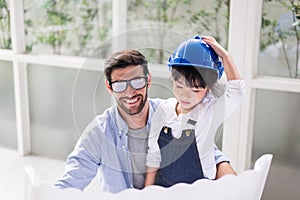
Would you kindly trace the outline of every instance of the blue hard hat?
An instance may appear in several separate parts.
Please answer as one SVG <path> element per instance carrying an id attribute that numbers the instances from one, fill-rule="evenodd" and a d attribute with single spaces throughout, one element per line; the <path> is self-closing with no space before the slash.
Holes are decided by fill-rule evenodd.
<path id="1" fill-rule="evenodd" d="M 175 51 L 168 61 L 168 67 L 177 66 L 193 66 L 200 71 L 211 71 L 209 79 L 214 79 L 213 81 L 220 79 L 224 70 L 222 64 L 219 60 L 219 58 L 215 51 L 206 43 L 202 39 L 200 36 L 196 36 L 193 38 L 191 38 L 181 43 Z"/>

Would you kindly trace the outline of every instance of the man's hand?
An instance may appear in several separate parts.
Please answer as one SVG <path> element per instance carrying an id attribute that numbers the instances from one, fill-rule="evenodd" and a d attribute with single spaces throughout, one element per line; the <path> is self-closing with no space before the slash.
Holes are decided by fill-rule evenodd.
<path id="1" fill-rule="evenodd" d="M 231 166 L 228 162 L 222 162 L 218 164 L 217 165 L 217 170 L 216 179 L 218 179 L 227 174 L 237 175 L 233 168 Z"/>

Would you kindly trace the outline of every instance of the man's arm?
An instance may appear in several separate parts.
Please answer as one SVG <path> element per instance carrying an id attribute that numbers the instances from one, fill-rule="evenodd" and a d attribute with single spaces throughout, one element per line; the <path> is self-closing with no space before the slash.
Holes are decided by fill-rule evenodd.
<path id="1" fill-rule="evenodd" d="M 100 150 L 100 146 L 99 142 L 101 138 L 97 137 L 100 134 L 96 134 L 92 131 L 90 131 L 90 127 L 94 127 L 95 120 L 93 120 L 86 129 L 78 141 L 72 153 L 68 156 L 63 176 L 55 182 L 54 186 L 62 189 L 71 188 L 76 188 L 82 190 L 84 190 L 87 186 L 97 174 L 100 163 L 100 156 L 95 156 L 99 154 Z"/>
<path id="2" fill-rule="evenodd" d="M 217 163 L 217 168 L 216 179 L 218 179 L 227 174 L 237 175 L 236 174 L 236 173 L 229 163 L 230 162 L 225 161 L 223 162 L 222 162 L 218 164 Z"/>
<path id="3" fill-rule="evenodd" d="M 217 169 L 216 178 L 217 179 L 218 179 L 227 174 L 231 174 L 236 175 L 236 173 L 230 164 L 230 160 L 224 155 L 222 151 L 221 152 L 215 144 L 214 148 L 215 160 Z"/>
<path id="4" fill-rule="evenodd" d="M 96 176 L 98 168 L 98 163 L 96 163 L 96 159 L 91 156 L 89 152 L 81 147 L 77 146 L 75 149 L 68 157 L 63 176 L 55 182 L 54 186 L 62 189 L 71 188 L 76 188 L 82 190 L 84 190 L 88 184 L 92 181 L 92 179 Z"/>

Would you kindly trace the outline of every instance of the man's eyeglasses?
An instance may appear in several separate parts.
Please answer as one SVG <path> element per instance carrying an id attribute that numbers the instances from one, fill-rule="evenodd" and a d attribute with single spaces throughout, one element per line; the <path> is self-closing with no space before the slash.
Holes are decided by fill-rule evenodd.
<path id="1" fill-rule="evenodd" d="M 128 80 L 122 80 L 111 82 L 109 84 L 112 90 L 117 93 L 124 92 L 127 88 L 129 83 L 132 88 L 138 90 L 143 88 L 147 85 L 148 81 L 147 78 L 149 77 L 138 77 Z"/>

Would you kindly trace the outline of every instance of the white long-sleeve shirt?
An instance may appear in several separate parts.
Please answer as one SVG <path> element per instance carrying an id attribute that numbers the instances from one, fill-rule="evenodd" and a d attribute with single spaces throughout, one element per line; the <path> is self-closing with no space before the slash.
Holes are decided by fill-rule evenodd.
<path id="1" fill-rule="evenodd" d="M 217 129 L 221 123 L 239 107 L 245 94 L 245 84 L 243 80 L 232 80 L 227 82 L 226 90 L 224 94 L 217 99 L 208 93 L 201 102 L 190 112 L 186 114 L 181 114 L 177 115 L 176 110 L 177 100 L 174 98 L 167 99 L 164 103 L 160 104 L 153 116 L 151 123 L 152 125 L 150 130 L 148 144 L 149 146 L 146 165 L 151 167 L 160 168 L 161 158 L 160 149 L 157 141 L 161 130 L 164 126 L 172 128 L 172 133 L 173 137 L 178 138 L 181 136 L 183 130 L 188 129 L 195 129 L 195 135 L 199 156 L 201 163 L 204 176 L 210 179 L 214 179 L 216 174 L 216 166 L 214 156 L 214 140 Z M 189 119 L 197 122 L 194 125 L 187 123 Z"/>

